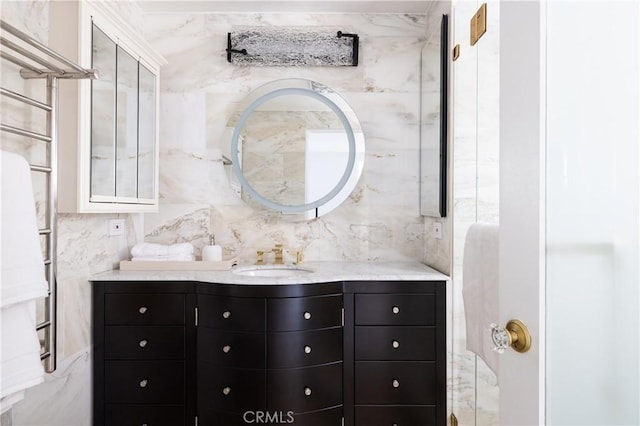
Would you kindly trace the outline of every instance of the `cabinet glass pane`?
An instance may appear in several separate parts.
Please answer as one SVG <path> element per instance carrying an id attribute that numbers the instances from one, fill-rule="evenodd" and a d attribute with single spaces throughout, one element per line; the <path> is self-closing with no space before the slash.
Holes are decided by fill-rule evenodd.
<path id="1" fill-rule="evenodd" d="M 155 142 L 156 120 L 156 78 L 154 74 L 142 65 L 139 66 L 139 130 L 138 167 L 138 197 L 144 199 L 150 199 L 154 197 L 155 190 L 154 185 Z"/>
<path id="2" fill-rule="evenodd" d="M 137 197 L 137 179 L 138 123 L 138 62 L 118 45 L 117 50 L 117 121 L 116 132 L 117 136 L 116 165 L 116 197 Z"/>
<path id="3" fill-rule="evenodd" d="M 116 44 L 97 27 L 93 24 L 92 33 L 92 68 L 98 70 L 99 78 L 92 81 L 91 136 L 91 196 L 115 196 L 115 96 L 116 64 Z"/>

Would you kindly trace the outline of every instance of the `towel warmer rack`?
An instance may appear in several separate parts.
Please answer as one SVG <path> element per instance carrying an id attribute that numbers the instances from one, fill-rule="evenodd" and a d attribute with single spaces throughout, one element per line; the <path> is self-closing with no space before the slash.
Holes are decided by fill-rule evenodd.
<path id="1" fill-rule="evenodd" d="M 3 33 L 0 37 L 0 57 L 21 67 L 20 74 L 23 79 L 46 79 L 46 99 L 44 103 L 8 89 L 0 88 L 0 95 L 42 110 L 46 112 L 46 130 L 44 134 L 0 123 L 0 131 L 6 132 L 33 139 L 43 141 L 49 144 L 47 165 L 30 164 L 31 172 L 48 174 L 46 194 L 46 227 L 39 230 L 40 235 L 46 239 L 47 254 L 44 262 L 49 289 L 44 308 L 44 320 L 36 325 L 36 331 L 44 330 L 44 338 L 42 343 L 41 356 L 46 372 L 53 372 L 56 368 L 57 325 L 56 316 L 57 283 L 56 278 L 56 234 L 57 172 L 57 135 L 58 79 L 94 79 L 98 77 L 94 70 L 82 68 L 37 40 L 0 19 L 0 27 Z M 14 37 L 20 44 L 5 37 L 5 32 Z M 23 48 L 23 44 L 29 45 Z"/>

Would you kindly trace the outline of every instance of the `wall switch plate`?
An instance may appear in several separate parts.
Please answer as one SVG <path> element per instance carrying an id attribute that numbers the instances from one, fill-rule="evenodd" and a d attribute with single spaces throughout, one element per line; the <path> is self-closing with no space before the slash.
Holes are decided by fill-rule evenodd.
<path id="1" fill-rule="evenodd" d="M 431 233 L 434 239 L 442 239 L 442 223 L 440 222 L 434 222 L 431 227 Z"/>
<path id="2" fill-rule="evenodd" d="M 125 226 L 124 219 L 112 219 L 108 220 L 108 235 L 111 236 L 117 236 L 124 235 Z"/>

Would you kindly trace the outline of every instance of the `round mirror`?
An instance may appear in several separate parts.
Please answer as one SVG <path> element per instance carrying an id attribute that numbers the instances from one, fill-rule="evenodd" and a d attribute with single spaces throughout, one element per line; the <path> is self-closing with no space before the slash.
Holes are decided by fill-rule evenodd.
<path id="1" fill-rule="evenodd" d="M 347 198 L 356 185 L 362 172 L 364 160 L 364 137 L 359 121 L 344 99 L 326 86 L 312 81 L 301 79 L 286 79 L 272 82 L 258 88 L 245 99 L 239 112 L 232 117 L 227 126 L 231 135 L 230 154 L 233 172 L 231 184 L 244 201 L 256 207 L 261 206 L 287 214 L 303 213 L 306 219 L 318 217 L 334 209 Z"/>

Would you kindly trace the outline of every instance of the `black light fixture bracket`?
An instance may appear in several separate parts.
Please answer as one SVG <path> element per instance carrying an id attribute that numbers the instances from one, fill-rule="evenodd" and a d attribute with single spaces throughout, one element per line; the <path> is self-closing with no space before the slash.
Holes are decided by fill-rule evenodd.
<path id="1" fill-rule="evenodd" d="M 345 37 L 349 37 L 353 39 L 353 66 L 357 66 L 358 65 L 358 61 L 359 53 L 358 55 L 359 43 L 359 38 L 358 34 L 348 33 L 343 33 L 342 31 L 338 31 L 337 33 L 337 37 L 340 38 Z"/>
<path id="2" fill-rule="evenodd" d="M 249 54 L 248 53 L 246 49 L 242 49 L 240 50 L 236 49 L 232 49 L 231 34 L 232 33 L 228 33 L 228 40 L 226 52 L 227 52 L 227 60 L 230 64 L 232 61 L 232 53 L 237 53 L 245 55 Z"/>

